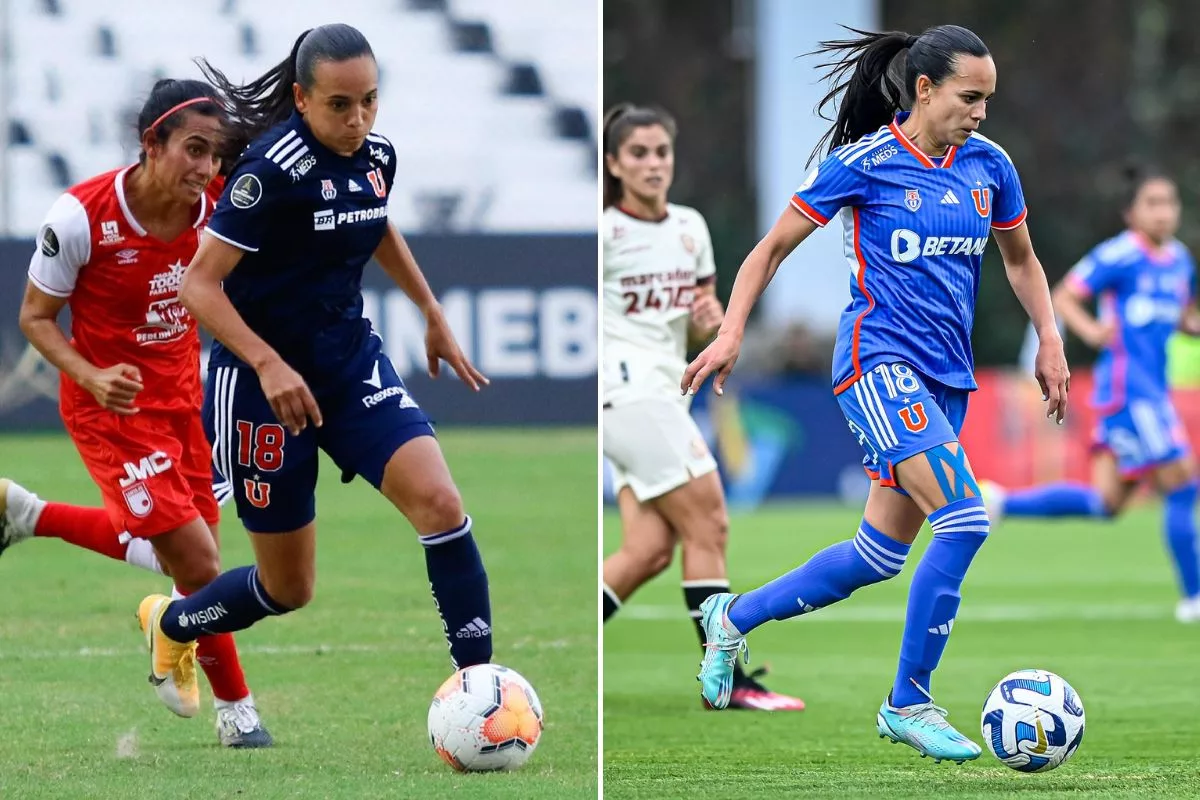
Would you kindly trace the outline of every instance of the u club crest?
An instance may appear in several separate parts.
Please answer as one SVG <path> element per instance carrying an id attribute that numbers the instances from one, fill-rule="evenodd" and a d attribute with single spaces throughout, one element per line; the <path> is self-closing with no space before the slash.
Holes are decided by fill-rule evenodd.
<path id="1" fill-rule="evenodd" d="M 915 212 L 920 208 L 922 201 L 917 189 L 906 189 L 904 202 L 906 206 L 910 211 Z"/>

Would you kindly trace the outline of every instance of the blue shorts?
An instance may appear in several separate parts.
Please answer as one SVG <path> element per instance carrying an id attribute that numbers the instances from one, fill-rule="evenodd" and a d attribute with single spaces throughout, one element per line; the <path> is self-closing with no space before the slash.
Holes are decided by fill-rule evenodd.
<path id="1" fill-rule="evenodd" d="M 863 466 L 872 480 L 879 480 L 882 486 L 898 488 L 894 471 L 895 464 L 940 445 L 957 441 L 965 419 L 969 394 L 968 390 L 951 388 L 923 376 L 904 362 L 877 365 L 836 396 L 851 430 L 865 451 Z"/>
<path id="2" fill-rule="evenodd" d="M 318 448 L 325 451 L 342 471 L 344 482 L 359 474 L 378 489 L 388 460 L 402 444 L 418 436 L 435 435 L 431 422 L 406 389 L 387 356 L 380 351 L 378 339 L 371 337 L 371 344 L 350 361 L 337 380 L 322 382 L 323 391 L 309 382 L 322 413 L 323 427 L 310 426 L 294 437 L 279 422 L 261 390 L 255 371 L 245 366 L 211 366 L 208 374 L 203 413 L 207 435 L 213 444 L 213 463 L 216 495 L 224 500 L 232 492 L 239 517 L 248 531 L 259 533 L 291 532 L 315 519 L 315 489 L 318 471 Z"/>
<path id="3" fill-rule="evenodd" d="M 1164 398 L 1156 400 L 1133 400 L 1118 410 L 1100 418 L 1094 431 L 1094 449 L 1107 449 L 1115 455 L 1122 478 L 1133 480 L 1142 477 L 1144 473 L 1157 467 L 1183 458 L 1191 452 L 1185 431 L 1170 400 Z"/>

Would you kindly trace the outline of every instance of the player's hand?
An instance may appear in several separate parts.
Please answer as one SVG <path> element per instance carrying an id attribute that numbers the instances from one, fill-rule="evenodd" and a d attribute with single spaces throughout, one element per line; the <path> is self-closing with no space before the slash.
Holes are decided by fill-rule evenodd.
<path id="1" fill-rule="evenodd" d="M 1112 321 L 1107 320 L 1105 321 L 1098 321 L 1095 326 L 1089 329 L 1082 337 L 1088 345 L 1094 349 L 1099 350 L 1103 349 L 1110 345 L 1115 339 L 1117 331 L 1117 325 Z"/>
<path id="2" fill-rule="evenodd" d="M 720 327 L 724 320 L 724 311 L 719 300 L 712 294 L 705 292 L 697 296 L 690 307 L 690 321 L 694 331 L 700 336 L 707 336 Z"/>
<path id="3" fill-rule="evenodd" d="M 716 394 L 722 395 L 725 381 L 730 373 L 740 353 L 741 336 L 734 334 L 718 334 L 717 338 L 706 347 L 686 369 L 681 382 L 681 393 L 693 395 L 697 392 L 707 377 L 715 372 L 717 376 L 714 381 L 713 387 Z"/>
<path id="4" fill-rule="evenodd" d="M 132 365 L 120 363 L 98 371 L 83 381 L 84 388 L 91 393 L 101 407 L 123 416 L 135 415 L 139 410 L 134 404 L 135 397 L 144 387 L 139 369 Z"/>
<path id="5" fill-rule="evenodd" d="M 1035 375 L 1042 391 L 1043 400 L 1047 401 L 1047 418 L 1054 417 L 1057 424 L 1062 424 L 1066 414 L 1070 375 L 1061 338 L 1055 338 L 1041 341 L 1035 363 Z"/>
<path id="6" fill-rule="evenodd" d="M 435 309 L 427 315 L 426 347 L 429 375 L 433 378 L 437 378 L 440 372 L 440 361 L 445 360 L 464 383 L 474 391 L 478 392 L 482 386 L 490 385 L 490 381 L 469 361 L 458 344 L 444 316 L 439 309 Z"/>
<path id="7" fill-rule="evenodd" d="M 299 435 L 306 427 L 310 419 L 316 427 L 321 427 L 323 423 L 322 415 L 315 399 L 304 379 L 281 358 L 277 358 L 264 364 L 257 372 L 262 391 L 278 420 L 293 435 Z"/>

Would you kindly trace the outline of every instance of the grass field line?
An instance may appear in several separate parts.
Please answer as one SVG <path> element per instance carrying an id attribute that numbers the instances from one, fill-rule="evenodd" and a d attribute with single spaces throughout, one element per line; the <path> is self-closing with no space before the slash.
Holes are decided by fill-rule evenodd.
<path id="1" fill-rule="evenodd" d="M 977 603 L 965 601 L 957 617 L 958 621 L 1007 623 L 1034 621 L 1103 621 L 1164 620 L 1173 618 L 1173 607 L 1167 604 L 999 604 Z M 855 604 L 831 608 L 800 616 L 805 622 L 870 623 L 903 622 L 906 608 L 902 602 L 891 605 Z M 685 609 L 681 605 L 632 605 L 622 608 L 618 614 L 618 618 L 642 621 L 674 621 L 685 615 Z"/>
<path id="2" fill-rule="evenodd" d="M 429 649 L 429 646 L 416 646 L 398 642 L 394 643 L 355 643 L 271 645 L 238 644 L 240 654 L 283 656 L 314 656 L 348 654 L 370 654 L 410 652 L 416 649 Z M 146 650 L 136 647 L 107 647 L 83 646 L 75 649 L 42 650 L 14 650 L 0 651 L 0 660 L 60 660 L 84 658 L 119 658 L 145 656 Z M 541 641 L 531 640 L 519 640 L 508 645 L 505 649 L 557 650 L 582 644 L 563 639 Z M 445 644 L 439 644 L 436 649 L 445 650 Z"/>

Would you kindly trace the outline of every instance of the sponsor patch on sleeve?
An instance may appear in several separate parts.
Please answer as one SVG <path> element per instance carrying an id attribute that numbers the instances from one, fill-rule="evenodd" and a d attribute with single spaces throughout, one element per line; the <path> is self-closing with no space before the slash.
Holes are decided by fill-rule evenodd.
<path id="1" fill-rule="evenodd" d="M 41 253 L 47 257 L 54 257 L 58 255 L 60 251 L 60 244 L 57 235 L 50 226 L 46 226 L 43 230 L 41 238 L 40 247 Z"/>
<path id="2" fill-rule="evenodd" d="M 252 174 L 246 174 L 239 177 L 230 189 L 230 202 L 239 209 L 249 209 L 258 203 L 262 196 L 263 192 L 262 186 L 258 178 Z"/>

